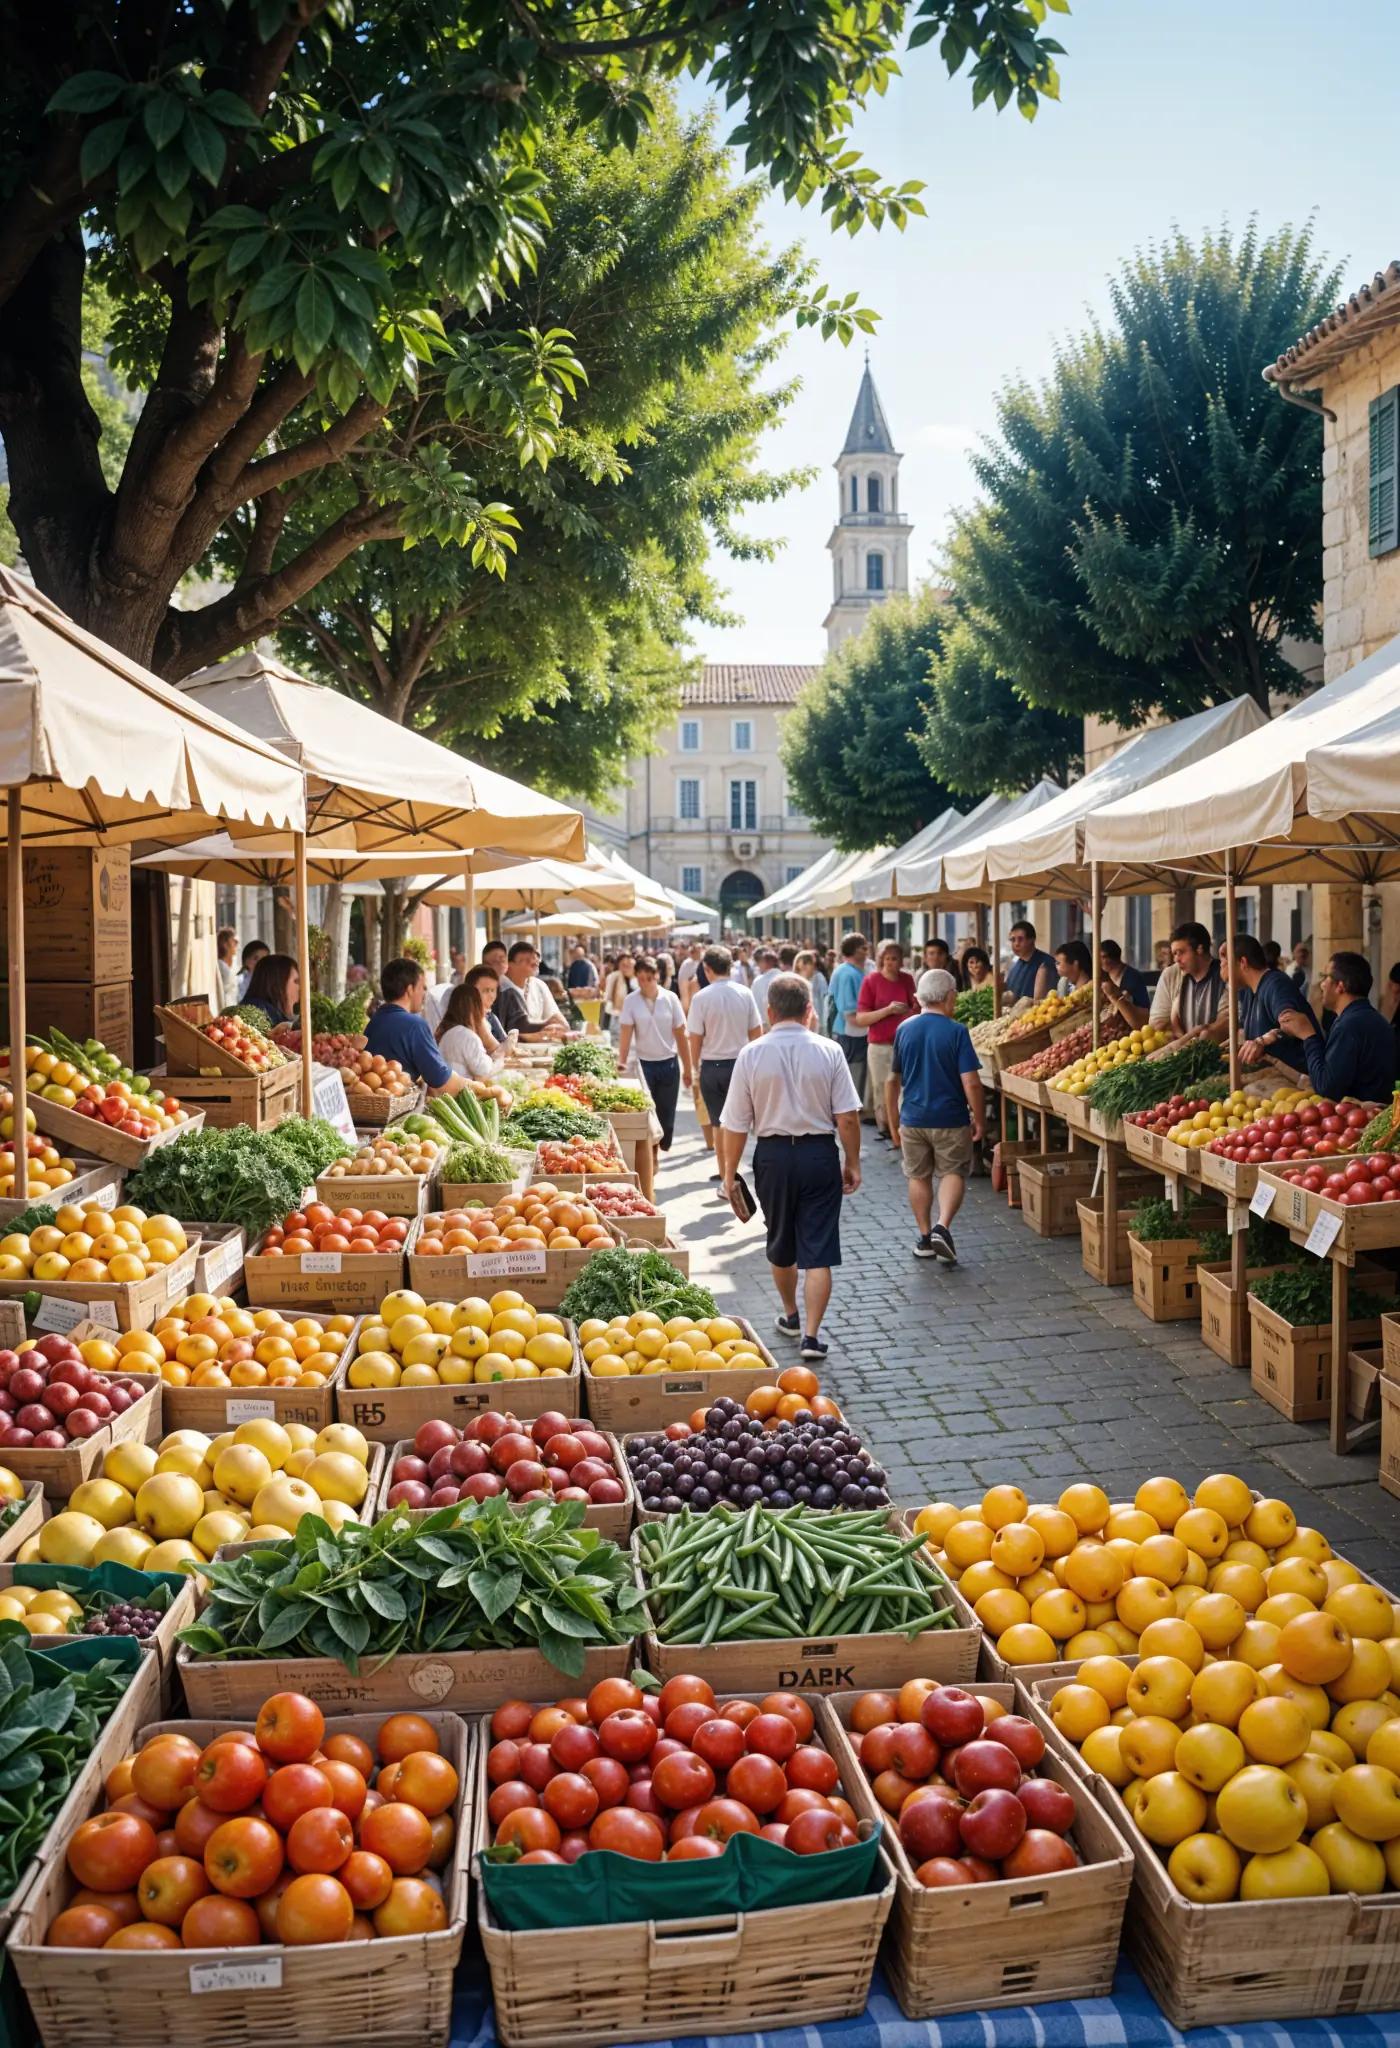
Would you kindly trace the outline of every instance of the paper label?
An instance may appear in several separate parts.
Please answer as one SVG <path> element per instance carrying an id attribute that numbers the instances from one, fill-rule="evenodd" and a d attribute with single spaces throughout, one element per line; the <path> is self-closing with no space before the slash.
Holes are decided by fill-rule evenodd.
<path id="1" fill-rule="evenodd" d="M 1276 1187 L 1260 1182 L 1256 1187 L 1248 1207 L 1249 1213 L 1262 1218 L 1266 1218 L 1274 1203 L 1278 1191 Z"/>
<path id="2" fill-rule="evenodd" d="M 267 1988 L 280 1989 L 283 1981 L 283 1959 L 281 1954 L 267 1957 L 223 1960 L 191 1965 L 189 1971 L 189 1986 L 192 1994 L 240 1992 Z"/>
<path id="3" fill-rule="evenodd" d="M 355 1128 L 343 1080 L 338 1070 L 318 1066 L 313 1069 L 313 1106 L 315 1114 L 332 1124 L 347 1141 L 352 1143 L 356 1141 Z"/>
<path id="4" fill-rule="evenodd" d="M 88 1304 L 90 1312 L 67 1332 L 75 1343 L 80 1344 L 90 1338 L 106 1338 L 117 1326 L 114 1315 L 111 1320 L 97 1314 L 97 1310 L 111 1310 L 114 1306 L 109 1303 Z"/>
<path id="5" fill-rule="evenodd" d="M 1237 1234 L 1248 1229 L 1250 1209 L 1243 1204 L 1231 1202 L 1227 1206 L 1227 1229 L 1230 1234 Z"/>
<path id="6" fill-rule="evenodd" d="M 112 1209 L 117 1205 L 118 1187 L 117 1183 L 108 1183 L 84 1198 L 85 1204 L 104 1209 Z"/>
<path id="7" fill-rule="evenodd" d="M 1286 1221 L 1289 1228 L 1300 1228 L 1308 1219 L 1309 1209 L 1309 1199 L 1305 1191 L 1295 1185 L 1291 1185 L 1287 1191 L 1286 1199 L 1287 1215 Z"/>
<path id="8" fill-rule="evenodd" d="M 225 1403 L 225 1420 L 232 1427 L 244 1422 L 257 1419 L 273 1419 L 276 1415 L 276 1401 L 270 1397 L 229 1397 Z"/>
<path id="9" fill-rule="evenodd" d="M 81 1323 L 89 1318 L 89 1303 L 44 1295 L 33 1318 L 31 1327 L 36 1331 L 69 1334 Z"/>
<path id="10" fill-rule="evenodd" d="M 472 1254 L 467 1255 L 466 1266 L 468 1277 L 483 1278 L 514 1275 L 544 1275 L 547 1270 L 546 1248 L 535 1246 L 505 1252 Z"/>
<path id="11" fill-rule="evenodd" d="M 115 1302 L 108 1300 L 98 1300 L 88 1304 L 88 1319 L 100 1330 L 117 1330 L 120 1326 Z"/>
<path id="12" fill-rule="evenodd" d="M 339 1275 L 342 1269 L 342 1254 L 338 1252 L 313 1251 L 301 1253 L 300 1269 L 303 1274 Z"/>
<path id="13" fill-rule="evenodd" d="M 235 1235 L 222 1244 L 216 1246 L 204 1255 L 206 1283 L 210 1291 L 220 1287 L 239 1268 L 243 1258 L 243 1248 L 239 1237 Z"/>
<path id="14" fill-rule="evenodd" d="M 1326 1210 L 1320 1210 L 1305 1242 L 1304 1249 L 1318 1256 L 1325 1256 L 1341 1232 L 1342 1222 L 1341 1217 Z"/>

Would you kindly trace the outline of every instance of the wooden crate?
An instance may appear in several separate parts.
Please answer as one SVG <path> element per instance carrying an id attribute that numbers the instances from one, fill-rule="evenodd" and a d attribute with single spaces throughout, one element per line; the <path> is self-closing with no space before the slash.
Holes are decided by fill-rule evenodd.
<path id="1" fill-rule="evenodd" d="M 1400 1383 L 1383 1373 L 1379 1386 L 1381 1406 L 1381 1428 L 1378 1479 L 1382 1489 L 1400 1498 Z"/>
<path id="2" fill-rule="evenodd" d="M 611 1432 L 599 1432 L 606 1436 L 615 1472 L 624 1489 L 624 1500 L 619 1503 L 589 1503 L 584 1510 L 584 1525 L 595 1529 L 609 1540 L 622 1545 L 628 1540 L 636 1512 L 636 1495 L 622 1444 Z M 406 1438 L 387 1448 L 377 1444 L 373 1448 L 382 1455 L 382 1469 L 371 1499 L 366 1519 L 378 1520 L 392 1512 L 416 1521 L 431 1510 L 388 1506 L 387 1497 L 392 1485 L 392 1471 L 398 1457 L 413 1453 L 413 1438 Z M 527 1512 L 538 1503 L 512 1500 L 511 1505 L 522 1512 Z M 585 1427 L 589 1426 L 584 1418 L 574 1418 Z"/>
<path id="3" fill-rule="evenodd" d="M 661 1430 L 670 1422 L 687 1420 L 693 1411 L 726 1394 L 741 1402 L 758 1386 L 773 1383 L 781 1369 L 769 1348 L 760 1341 L 752 1325 L 741 1317 L 730 1317 L 747 1337 L 759 1344 L 763 1363 L 753 1368 L 731 1367 L 676 1374 L 641 1374 L 620 1378 L 596 1377 L 585 1361 L 580 1360 L 586 1413 L 597 1427 L 621 1435 Z"/>
<path id="4" fill-rule="evenodd" d="M 242 1287 L 247 1241 L 245 1229 L 235 1223 L 199 1221 L 187 1223 L 186 1229 L 199 1237 L 199 1250 L 190 1292 L 205 1293 L 222 1298 L 235 1296 Z"/>
<path id="5" fill-rule="evenodd" d="M 1200 1238 L 1192 1236 L 1145 1242 L 1130 1234 L 1129 1240 L 1134 1304 L 1151 1321 L 1157 1323 L 1199 1319 L 1200 1295 L 1196 1269 Z"/>
<path id="6" fill-rule="evenodd" d="M 468 1253 L 460 1250 L 434 1257 L 411 1252 L 408 1259 L 408 1287 L 430 1299 L 455 1299 L 504 1286 L 514 1289 L 536 1308 L 557 1309 L 573 1282 L 597 1252 L 614 1248 L 613 1244 L 601 1244 L 573 1249 L 551 1249 L 537 1245 L 501 1252 Z"/>
<path id="7" fill-rule="evenodd" d="M 1292 1422 L 1315 1420 L 1330 1416 L 1333 1352 L 1331 1325 L 1291 1326 L 1252 1294 L 1247 1298 L 1251 1327 L 1251 1382 L 1252 1390 Z M 1351 1321 L 1348 1335 L 1356 1346 L 1379 1344 L 1381 1336 L 1380 1318 Z"/>
<path id="8" fill-rule="evenodd" d="M 1199 1161 L 1200 1177 L 1204 1185 L 1216 1188 L 1233 1200 L 1247 1202 L 1253 1197 L 1261 1168 L 1257 1165 L 1232 1161 L 1205 1148 L 1192 1155 Z"/>
<path id="9" fill-rule="evenodd" d="M 1091 1112 L 1086 1100 L 1055 1087 L 1053 1079 L 1045 1084 L 1047 1105 L 1066 1122 L 1068 1128 L 1082 1135 L 1088 1135 L 1091 1127 Z"/>
<path id="10" fill-rule="evenodd" d="M 1094 1182 L 1096 1161 L 1087 1153 L 1040 1153 L 1025 1156 L 1018 1165 L 1022 1212 L 1027 1225 L 1041 1237 L 1069 1236 L 1079 1229 L 1078 1202 L 1089 1197 Z"/>
<path id="11" fill-rule="evenodd" d="M 336 1210 L 349 1206 L 364 1210 L 377 1209 L 385 1215 L 417 1217 L 423 1214 L 429 1191 L 436 1192 L 436 1173 L 425 1175 L 320 1175 L 315 1182 L 317 1199 Z"/>
<path id="12" fill-rule="evenodd" d="M 67 982 L 26 979 L 26 1013 L 44 1031 L 58 1030 L 81 1045 L 88 1038 L 97 1038 L 109 1052 L 128 1065 L 134 1064 L 133 984 L 128 970 L 126 977 L 108 981 Z M 0 1002 L 8 1007 L 9 983 L 0 977 Z"/>
<path id="13" fill-rule="evenodd" d="M 668 1235 L 667 1220 L 664 1212 L 658 1209 L 656 1215 L 613 1218 L 599 1212 L 600 1220 L 610 1228 L 622 1231 L 630 1242 L 667 1247 L 674 1252 L 676 1248 Z M 592 1186 L 586 1183 L 583 1192 L 583 1200 L 592 1201 Z M 689 1272 L 687 1252 L 687 1265 L 679 1269 Z"/>
<path id="14" fill-rule="evenodd" d="M 299 1112 L 301 1074 L 300 1061 L 293 1058 L 284 1066 L 261 1073 L 171 1076 L 173 1088 L 181 1100 L 202 1110 L 205 1122 L 212 1128 L 229 1128 L 245 1125 L 254 1130 L 269 1130 Z"/>
<path id="15" fill-rule="evenodd" d="M 1277 1190 L 1268 1217 L 1301 1241 L 1323 1217 L 1336 1219 L 1338 1228 L 1327 1255 L 1353 1265 L 1359 1254 L 1400 1246 L 1400 1217 L 1395 1213 L 1397 1204 L 1374 1202 L 1353 1207 L 1339 1202 L 1328 1196 L 1307 1191 L 1264 1165 L 1258 1168 L 1260 1184 Z"/>
<path id="16" fill-rule="evenodd" d="M 77 1171 L 74 1178 L 56 1189 L 51 1190 L 45 1198 L 56 1207 L 67 1203 L 111 1209 L 118 1204 L 124 1176 L 121 1167 L 98 1158 L 86 1158 L 72 1154 Z M 0 1199 L 0 1235 L 8 1229 L 13 1220 L 33 1205 L 33 1196 L 22 1202 L 16 1197 Z"/>
<path id="17" fill-rule="evenodd" d="M 251 1066 L 223 1045 L 205 1036 L 202 1027 L 212 1021 L 213 1013 L 207 1001 L 192 998 L 175 1005 L 156 1005 L 154 1014 L 158 1034 L 165 1043 L 167 1073 L 179 1078 L 207 1076 L 255 1077 L 262 1071 Z"/>
<path id="18" fill-rule="evenodd" d="M 90 1437 L 73 1440 L 60 1449 L 6 1448 L 0 1460 L 23 1481 L 42 1486 L 47 1511 L 55 1511 L 82 1481 L 99 1473 L 104 1454 L 117 1442 L 131 1440 L 156 1444 L 164 1433 L 163 1406 L 164 1383 L 158 1375 L 122 1371 L 121 1376 L 137 1379 L 146 1390 L 127 1410 L 116 1416 Z"/>
<path id="19" fill-rule="evenodd" d="M 1128 1234 L 1132 1211 L 1125 1209 L 1117 1210 L 1110 1242 L 1105 1247 L 1102 1208 L 1098 1201 L 1081 1198 L 1076 1205 L 1081 1238 L 1081 1260 L 1084 1270 L 1102 1286 L 1117 1286 L 1130 1284 L 1132 1272 L 1128 1246 Z"/>
<path id="20" fill-rule="evenodd" d="M 848 1798 L 864 1819 L 885 1821 L 884 1849 L 897 1878 L 886 1963 L 892 1987 L 906 2016 L 917 2019 L 947 2012 L 1109 1996 L 1134 1867 L 1129 1843 L 1075 1772 L 1056 1754 L 1048 1752 L 1038 1772 L 1068 1790 L 1077 1810 L 1071 1837 L 1083 1860 L 1078 1868 L 1027 1881 L 1003 1880 L 946 1889 L 920 1886 L 893 1819 L 880 1808 L 849 1736 L 853 1695 L 827 1695 L 817 1703 L 818 1731 L 838 1762 Z M 978 1687 L 1013 1712 L 1019 1711 L 1017 1690 L 1011 1683 Z"/>
<path id="21" fill-rule="evenodd" d="M 0 1297 L 19 1301 L 36 1290 L 45 1299 L 64 1305 L 52 1322 L 35 1326 L 59 1328 L 65 1311 L 72 1321 L 92 1315 L 95 1304 L 106 1304 L 108 1316 L 115 1315 L 115 1328 L 121 1332 L 150 1329 L 170 1301 L 181 1299 L 190 1292 L 200 1250 L 197 1238 L 169 1265 L 154 1268 L 144 1280 L 131 1282 L 50 1280 L 38 1282 L 28 1278 L 0 1281 Z"/>
<path id="22" fill-rule="evenodd" d="M 987 1052 L 986 1061 L 999 1077 L 1004 1077 L 1007 1069 L 1046 1049 L 1051 1042 L 1051 1030 L 1049 1026 L 1043 1026 L 1015 1037 L 1009 1035 Z"/>
<path id="23" fill-rule="evenodd" d="M 24 1487 L 24 1504 L 19 1515 L 0 1533 L 0 1561 L 11 1560 L 30 1538 L 37 1535 L 46 1514 L 44 1486 L 38 1481 L 28 1481 Z"/>
<path id="24" fill-rule="evenodd" d="M 132 972 L 131 923 L 131 848 L 76 846 L 26 847 L 23 859 L 23 891 L 25 907 L 24 965 L 31 1017 L 69 1029 L 60 1019 L 51 1019 L 36 998 L 35 983 L 83 984 L 129 982 Z M 9 975 L 8 934 L 0 935 L 0 978 Z M 7 856 L 0 849 L 0 888 L 6 884 Z"/>
<path id="25" fill-rule="evenodd" d="M 336 1399 L 359 1327 L 358 1320 L 347 1335 L 338 1364 L 323 1388 L 257 1386 L 228 1388 L 165 1385 L 163 1400 L 163 1423 L 166 1431 L 188 1427 L 212 1436 L 250 1420 L 268 1418 L 283 1424 L 301 1423 L 318 1431 L 336 1419 Z M 325 1315 L 313 1318 L 324 1323 Z"/>
<path id="26" fill-rule="evenodd" d="M 436 1207 L 445 1212 L 475 1206 L 493 1207 L 500 1201 L 521 1191 L 528 1178 L 532 1154 L 513 1154 L 521 1162 L 515 1179 L 508 1182 L 441 1182 L 436 1193 Z"/>
<path id="27" fill-rule="evenodd" d="M 1382 1368 L 1385 1376 L 1400 1383 L 1400 1314 L 1387 1314 L 1382 1316 Z"/>
<path id="28" fill-rule="evenodd" d="M 994 1085 L 1008 1100 L 1045 1114 L 1047 1106 L 1047 1092 L 1044 1083 L 1004 1069 L 998 1075 Z"/>
<path id="29" fill-rule="evenodd" d="M 168 1703 L 173 1687 L 177 1632 L 193 1623 L 197 1605 L 193 1581 L 188 1578 L 173 1594 L 170 1604 L 154 1633 L 140 1641 L 141 1649 L 155 1660 L 160 1677 L 160 1697 L 162 1706 Z M 75 1638 L 70 1634 L 63 1633 L 54 1635 L 40 1635 L 30 1639 L 37 1650 L 50 1650 Z M 12 1563 L 0 1564 L 0 1592 L 16 1582 L 16 1568 Z M 75 1578 L 80 1581 L 86 1575 L 81 1568 L 75 1568 Z"/>
<path id="30" fill-rule="evenodd" d="M 187 1119 L 144 1140 L 31 1093 L 27 1099 L 39 1130 L 52 1137 L 65 1152 L 75 1157 L 84 1152 L 129 1171 L 138 1168 L 156 1150 L 201 1127 L 206 1119 L 198 1103 L 190 1107 Z"/>
<path id="31" fill-rule="evenodd" d="M 1237 1294 L 1230 1284 L 1230 1262 L 1201 1264 L 1197 1266 L 1202 1340 L 1210 1350 L 1234 1367 L 1249 1367 L 1251 1355 L 1251 1332 L 1247 1291 Z M 1247 1269 L 1247 1283 L 1283 1269 L 1279 1264 Z"/>
<path id="32" fill-rule="evenodd" d="M 454 1713 L 488 1713 L 507 1698 L 554 1699 L 566 1695 L 585 1694 L 603 1677 L 626 1676 L 634 1663 L 632 1643 L 623 1644 L 584 1646 L 584 1671 L 577 1677 L 561 1672 L 536 1649 L 413 1653 L 382 1659 L 367 1651 L 357 1677 L 336 1659 L 278 1657 L 224 1661 L 194 1656 L 183 1646 L 177 1655 L 177 1670 L 191 1712 L 217 1719 L 253 1717 L 271 1693 L 289 1689 L 306 1693 L 327 1711 L 441 1710 Z"/>
<path id="33" fill-rule="evenodd" d="M 16 1920 L 10 1952 L 45 2048 L 87 2048 L 98 2039 L 115 2048 L 147 2048 L 155 2040 L 174 2048 L 255 2048 L 262 2042 L 295 2040 L 299 2048 L 354 2048 L 372 2040 L 380 2048 L 445 2048 L 451 2029 L 452 1988 L 466 1932 L 475 1776 L 475 1734 L 451 1714 L 429 1714 L 441 1748 L 459 1772 L 455 1844 L 441 1878 L 449 1925 L 439 1932 L 348 1944 L 290 1947 L 268 1944 L 254 1950 L 110 1954 L 94 1969 L 91 1956 L 44 1947 L 45 1928 L 75 1890 L 61 1853 L 78 1820 L 102 1806 L 101 1780 L 86 1780 L 84 1798 L 53 1839 L 54 1852 Z M 204 1745 L 232 1724 L 212 1720 L 149 1722 L 139 1729 L 139 1741 L 164 1732 L 182 1732 Z M 331 1723 L 328 1732 L 356 1735 L 373 1743 L 380 1716 L 355 1712 Z"/>
<path id="34" fill-rule="evenodd" d="M 582 1414 L 581 1356 L 572 1324 L 565 1325 L 575 1347 L 573 1370 L 561 1376 L 494 1382 L 360 1389 L 348 1383 L 348 1369 L 358 1352 L 364 1324 L 353 1330 L 335 1379 L 336 1419 L 353 1424 L 372 1440 L 389 1445 L 413 1436 L 422 1421 L 442 1418 L 460 1425 L 489 1408 L 531 1419 L 554 1408 L 568 1414 Z"/>
<path id="35" fill-rule="evenodd" d="M 1175 2028 L 1234 2027 L 1256 2020 L 1316 2017 L 1331 2019 L 1365 2011 L 1389 2011 L 1400 1997 L 1400 1891 L 1362 1898 L 1348 1894 L 1292 1900 L 1193 1905 L 1168 1878 L 1164 1856 L 1141 1833 L 1114 1786 L 1088 1770 L 1079 1754 L 1053 1727 L 1047 1704 L 1066 1677 L 1055 1677 L 1024 1685 L 1022 1696 L 1052 1751 L 1071 1765 L 1134 1851 L 1133 1884 L 1125 1920 L 1126 1945 L 1153 1996 Z"/>
<path id="36" fill-rule="evenodd" d="M 244 1255 L 244 1285 L 250 1305 L 291 1311 L 376 1313 L 384 1297 L 404 1286 L 405 1258 L 418 1231 L 415 1222 L 399 1250 L 368 1253 L 316 1252 L 267 1256 L 255 1247 Z"/>

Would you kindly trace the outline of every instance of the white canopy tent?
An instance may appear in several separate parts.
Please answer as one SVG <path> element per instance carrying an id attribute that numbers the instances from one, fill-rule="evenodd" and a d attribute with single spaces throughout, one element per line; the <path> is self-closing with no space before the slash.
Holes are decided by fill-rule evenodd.
<path id="1" fill-rule="evenodd" d="M 803 914 L 790 909 L 790 905 L 800 896 L 823 879 L 828 877 L 851 856 L 842 854 L 839 849 L 831 848 L 807 868 L 751 908 L 748 914 L 750 918 L 795 915 Z"/>
<path id="2" fill-rule="evenodd" d="M 928 824 L 922 827 L 885 859 L 872 866 L 853 886 L 853 902 L 858 905 L 896 907 L 896 875 L 901 866 L 923 860 L 953 840 L 966 821 L 963 813 L 950 805 Z"/>
<path id="3" fill-rule="evenodd" d="M 974 908 L 989 901 L 990 891 L 986 885 L 974 890 L 955 890 L 947 880 L 947 863 L 949 856 L 969 854 L 995 832 L 1027 816 L 1063 793 L 1060 784 L 1044 777 L 1030 789 L 1011 799 L 992 793 L 965 819 L 961 828 L 943 847 L 918 862 L 899 867 L 897 876 L 900 906 L 935 904 L 944 911 Z"/>

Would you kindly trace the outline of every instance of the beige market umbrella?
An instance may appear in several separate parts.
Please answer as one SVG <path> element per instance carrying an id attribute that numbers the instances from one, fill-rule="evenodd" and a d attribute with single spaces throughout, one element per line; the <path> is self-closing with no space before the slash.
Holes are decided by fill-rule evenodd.
<path id="1" fill-rule="evenodd" d="M 474 894 L 477 908 L 551 914 L 556 904 L 565 899 L 576 902 L 582 909 L 627 909 L 636 901 L 637 891 L 629 881 L 575 862 L 545 859 L 504 865 L 476 884 Z M 425 894 L 428 905 L 459 905 L 466 901 L 465 884 L 446 879 Z"/>
<path id="2" fill-rule="evenodd" d="M 0 780 L 7 792 L 6 844 L 11 1072 L 16 1133 L 26 1129 L 23 851 L 27 845 L 127 843 L 161 833 L 178 839 L 229 827 L 302 834 L 306 824 L 304 779 L 299 766 L 89 634 L 15 573 L 0 567 Z M 27 1154 L 16 1145 L 16 1195 L 27 1195 Z"/>

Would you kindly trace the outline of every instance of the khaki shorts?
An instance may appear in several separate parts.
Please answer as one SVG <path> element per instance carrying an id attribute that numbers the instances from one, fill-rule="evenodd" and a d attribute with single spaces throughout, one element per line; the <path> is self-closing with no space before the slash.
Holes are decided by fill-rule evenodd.
<path id="1" fill-rule="evenodd" d="M 925 1179 L 946 1175 L 967 1176 L 972 1166 L 973 1144 L 971 1127 L 916 1128 L 900 1125 L 902 1163 L 907 1177 Z"/>

